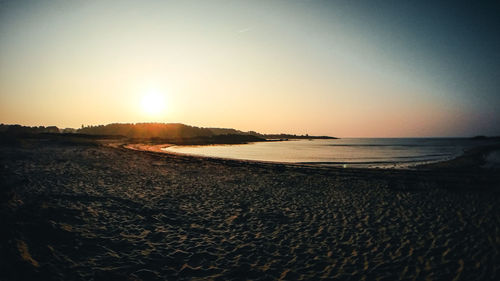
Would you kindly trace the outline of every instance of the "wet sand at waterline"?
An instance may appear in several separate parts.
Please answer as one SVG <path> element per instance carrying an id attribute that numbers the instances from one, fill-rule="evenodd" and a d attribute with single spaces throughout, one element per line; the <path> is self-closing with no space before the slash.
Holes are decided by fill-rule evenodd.
<path id="1" fill-rule="evenodd" d="M 478 168 L 470 170 L 436 169 L 412 171 L 325 168 L 185 156 L 98 145 L 32 141 L 22 145 L 2 145 L 0 161 L 2 189 L 1 216 L 0 280 L 212 280 L 277 280 L 349 279 L 354 280 L 434 279 L 439 280 L 498 280 L 500 276 L 500 200 L 498 171 Z"/>

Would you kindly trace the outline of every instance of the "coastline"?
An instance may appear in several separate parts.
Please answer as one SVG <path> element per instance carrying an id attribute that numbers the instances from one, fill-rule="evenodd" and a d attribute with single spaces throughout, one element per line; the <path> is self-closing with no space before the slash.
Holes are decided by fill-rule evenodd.
<path id="1" fill-rule="evenodd" d="M 229 280 L 244 276 L 254 279 L 355 279 L 368 278 L 405 279 L 420 278 L 451 279 L 455 278 L 495 280 L 499 273 L 494 261 L 499 259 L 500 219 L 499 176 L 489 170 L 460 171 L 432 169 L 418 171 L 319 167 L 200 157 L 157 152 L 159 146 L 151 146 L 143 151 L 126 148 L 117 142 L 97 145 L 43 141 L 31 141 L 21 144 L 0 146 L 0 164 L 3 185 L 0 211 L 5 224 L 1 231 L 0 276 L 3 280 L 36 279 L 63 280 L 124 280 L 201 279 Z"/>
<path id="2" fill-rule="evenodd" d="M 500 149 L 500 143 L 482 145 L 470 148 L 457 155 L 438 160 L 416 160 L 400 162 L 385 161 L 377 162 L 289 162 L 266 160 L 255 160 L 224 157 L 210 156 L 178 152 L 162 149 L 170 147 L 177 146 L 181 147 L 185 145 L 172 144 L 168 143 L 160 144 L 132 143 L 134 144 L 124 144 L 122 147 L 135 150 L 142 150 L 159 153 L 167 153 L 192 157 L 210 158 L 230 160 L 281 164 L 290 165 L 320 167 L 345 168 L 378 169 L 418 170 L 460 170 L 471 169 L 475 170 L 480 168 L 487 169 L 499 169 L 498 156 L 494 153 L 499 153 Z M 233 144 L 215 144 L 218 145 L 235 145 Z M 198 145 L 202 147 L 207 145 Z"/>
<path id="3" fill-rule="evenodd" d="M 468 150 L 464 151 L 464 153 L 455 158 L 445 161 L 418 166 L 419 169 L 451 170 L 464 170 L 471 169 L 475 170 L 483 168 L 490 169 L 499 169 L 500 167 L 498 164 L 495 164 L 496 159 L 487 160 L 491 154 L 496 154 L 500 149 L 500 144 L 490 144 L 472 148 Z M 491 162 L 490 166 L 487 162 Z"/>
<path id="4" fill-rule="evenodd" d="M 425 190 L 435 188 L 439 188 L 455 190 L 486 190 L 492 192 L 500 192 L 500 175 L 498 171 L 498 166 L 485 168 L 485 157 L 490 153 L 500 149 L 500 144 L 475 147 L 454 158 L 448 160 L 415 166 L 410 169 L 392 168 L 372 168 L 347 166 L 346 167 L 298 163 L 239 159 L 177 153 L 161 149 L 173 145 L 169 144 L 152 145 L 148 144 L 135 144 L 129 145 L 125 144 L 121 147 L 139 152 L 151 153 L 159 156 L 163 155 L 176 157 L 181 159 L 219 163 L 236 166 L 247 165 L 265 167 L 271 169 L 290 169 L 308 173 L 318 173 L 323 175 L 350 176 L 357 178 L 361 177 L 369 180 L 373 178 L 380 179 L 385 179 L 385 186 L 393 187 L 404 190 Z"/>

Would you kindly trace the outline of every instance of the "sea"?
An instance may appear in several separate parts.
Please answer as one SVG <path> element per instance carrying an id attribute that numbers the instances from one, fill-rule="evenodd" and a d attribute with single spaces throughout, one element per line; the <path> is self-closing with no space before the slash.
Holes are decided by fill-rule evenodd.
<path id="1" fill-rule="evenodd" d="M 443 161 L 455 158 L 463 154 L 465 150 L 492 143 L 492 140 L 484 139 L 480 140 L 468 138 L 342 138 L 340 139 L 309 139 L 281 141 L 259 142 L 245 144 L 231 145 L 176 146 L 165 147 L 165 151 L 199 156 L 248 160 L 315 165 L 344 167 L 369 168 L 412 168 L 418 165 Z"/>

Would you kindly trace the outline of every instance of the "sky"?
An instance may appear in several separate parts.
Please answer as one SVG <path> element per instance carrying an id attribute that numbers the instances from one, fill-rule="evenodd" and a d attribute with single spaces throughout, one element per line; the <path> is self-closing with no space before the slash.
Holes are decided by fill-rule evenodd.
<path id="1" fill-rule="evenodd" d="M 183 123 L 196 126 L 233 128 L 268 133 L 286 133 L 351 137 L 452 137 L 500 134 L 500 3 L 485 1 L 327 1 L 61 1 L 0 1 L 0 123 L 39 126 L 55 125 L 61 128 L 113 123 L 160 122 Z"/>

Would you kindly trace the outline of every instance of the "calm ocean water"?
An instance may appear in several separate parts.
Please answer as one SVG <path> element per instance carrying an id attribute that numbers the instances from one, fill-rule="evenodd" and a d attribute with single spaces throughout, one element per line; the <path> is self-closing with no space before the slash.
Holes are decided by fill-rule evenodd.
<path id="1" fill-rule="evenodd" d="M 277 162 L 300 163 L 350 167 L 386 168 L 390 167 L 403 168 L 411 167 L 420 164 L 442 161 L 454 158 L 462 154 L 464 150 L 491 142 L 487 140 L 476 140 L 461 138 L 345 138 L 332 140 L 294 140 L 278 142 L 264 142 L 236 145 L 181 146 L 173 146 L 164 149 L 168 151 L 201 156 Z"/>

